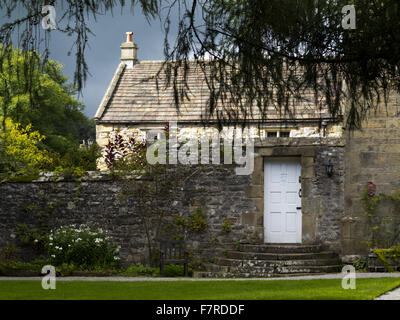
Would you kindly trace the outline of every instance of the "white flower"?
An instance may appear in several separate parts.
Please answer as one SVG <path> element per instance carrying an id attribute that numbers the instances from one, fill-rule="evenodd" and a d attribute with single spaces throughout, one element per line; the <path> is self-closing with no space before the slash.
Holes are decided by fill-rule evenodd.
<path id="1" fill-rule="evenodd" d="M 114 260 L 120 260 L 120 258 L 116 256 L 115 255 Z"/>
<path id="2" fill-rule="evenodd" d="M 55 258 L 55 255 L 53 254 L 52 253 L 51 257 Z"/>
<path id="3" fill-rule="evenodd" d="M 35 238 L 34 243 L 38 243 L 38 240 L 36 239 Z"/>

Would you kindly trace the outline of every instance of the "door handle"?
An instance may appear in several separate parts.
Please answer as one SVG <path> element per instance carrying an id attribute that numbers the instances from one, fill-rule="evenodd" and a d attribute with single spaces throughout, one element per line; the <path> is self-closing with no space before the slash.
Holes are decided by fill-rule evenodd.
<path id="1" fill-rule="evenodd" d="M 298 195 L 301 199 L 302 195 L 301 189 L 300 187 L 298 194 Z"/>
<path id="2" fill-rule="evenodd" d="M 296 207 L 296 210 L 301 210 L 303 208 L 301 207 Z"/>

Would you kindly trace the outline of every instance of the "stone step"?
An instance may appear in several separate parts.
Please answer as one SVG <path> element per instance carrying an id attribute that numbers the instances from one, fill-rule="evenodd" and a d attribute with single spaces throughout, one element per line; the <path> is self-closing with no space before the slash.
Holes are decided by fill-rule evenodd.
<path id="1" fill-rule="evenodd" d="M 237 273 L 263 274 L 269 273 L 276 274 L 306 273 L 318 273 L 341 272 L 341 266 L 337 264 L 329 265 L 319 265 L 315 266 L 299 265 L 291 265 L 287 266 L 283 265 L 256 266 L 243 265 L 241 266 L 223 266 L 215 264 L 205 264 L 206 271 L 214 272 Z"/>
<path id="2" fill-rule="evenodd" d="M 268 253 L 275 253 L 279 254 L 288 253 L 316 253 L 321 251 L 321 245 L 311 245 L 289 244 L 279 244 L 275 245 L 271 244 L 260 244 L 256 245 L 246 244 L 241 244 L 239 251 L 247 252 Z"/>
<path id="3" fill-rule="evenodd" d="M 226 250 L 221 257 L 232 259 L 247 260 L 296 260 L 319 259 L 333 259 L 338 256 L 333 252 L 328 251 L 315 253 L 286 253 L 282 254 L 272 253 L 267 253 L 247 252 Z"/>
<path id="4" fill-rule="evenodd" d="M 293 269 L 287 271 L 283 269 L 278 273 L 272 272 L 266 270 L 263 272 L 260 270 L 248 272 L 240 272 L 237 270 L 233 272 L 229 271 L 195 271 L 193 276 L 199 278 L 260 278 L 283 277 L 297 276 L 312 275 L 317 275 L 323 273 L 337 273 L 341 271 L 341 264 L 336 266 L 323 266 L 315 267 L 299 268 L 295 270 Z"/>
<path id="5" fill-rule="evenodd" d="M 332 258 L 330 259 L 310 259 L 300 260 L 302 259 L 296 260 L 244 260 L 236 259 L 220 258 L 216 258 L 214 263 L 221 266 L 229 266 L 240 267 L 244 266 L 253 267 L 251 266 L 258 267 L 262 267 L 285 266 L 315 266 L 332 265 L 336 265 L 340 264 L 339 259 Z"/>

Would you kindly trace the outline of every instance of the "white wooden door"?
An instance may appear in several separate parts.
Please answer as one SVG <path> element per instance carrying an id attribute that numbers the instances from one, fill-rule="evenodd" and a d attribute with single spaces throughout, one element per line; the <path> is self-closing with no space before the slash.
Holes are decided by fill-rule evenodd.
<path id="1" fill-rule="evenodd" d="M 301 170 L 300 159 L 296 158 L 280 158 L 278 159 L 268 159 L 264 164 L 264 242 L 269 243 L 301 243 L 302 218 L 301 207 L 301 185 L 300 180 Z"/>

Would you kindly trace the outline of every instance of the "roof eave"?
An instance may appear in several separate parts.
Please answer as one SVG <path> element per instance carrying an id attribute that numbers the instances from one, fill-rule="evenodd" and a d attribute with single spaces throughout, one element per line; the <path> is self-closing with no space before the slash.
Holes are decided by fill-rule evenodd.
<path id="1" fill-rule="evenodd" d="M 120 78 L 122 73 L 126 66 L 126 64 L 122 62 L 121 62 L 117 68 L 112 79 L 102 100 L 98 108 L 94 117 L 94 119 L 97 123 L 100 120 L 103 115 L 107 105 L 109 102 L 115 90 L 117 84 Z"/>

